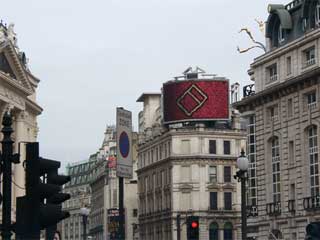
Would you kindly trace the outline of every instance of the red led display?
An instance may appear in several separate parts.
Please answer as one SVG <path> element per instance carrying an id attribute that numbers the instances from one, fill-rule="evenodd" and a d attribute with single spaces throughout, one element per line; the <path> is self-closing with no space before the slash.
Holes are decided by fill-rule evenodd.
<path id="1" fill-rule="evenodd" d="M 163 95 L 164 123 L 175 123 L 187 121 L 222 120 L 229 118 L 229 91 L 228 93 L 229 86 L 227 80 L 189 80 L 185 81 L 177 81 L 165 83 L 163 86 Z"/>

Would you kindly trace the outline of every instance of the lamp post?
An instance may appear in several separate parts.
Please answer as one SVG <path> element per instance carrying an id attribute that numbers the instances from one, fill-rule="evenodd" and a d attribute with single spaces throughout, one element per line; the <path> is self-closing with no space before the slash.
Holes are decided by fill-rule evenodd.
<path id="1" fill-rule="evenodd" d="M 90 212 L 90 210 L 88 208 L 84 207 L 80 209 L 80 213 L 82 217 L 83 225 L 83 240 L 87 240 L 87 233 L 86 229 L 87 225 L 88 216 Z"/>
<path id="2" fill-rule="evenodd" d="M 236 172 L 235 179 L 236 177 L 240 183 L 241 181 L 241 226 L 242 236 L 242 240 L 247 240 L 247 222 L 246 203 L 246 189 L 247 171 L 249 166 L 249 162 L 247 156 L 246 158 L 245 153 L 243 149 L 242 148 L 241 155 L 238 157 L 237 162 L 237 167 L 240 169 Z"/>

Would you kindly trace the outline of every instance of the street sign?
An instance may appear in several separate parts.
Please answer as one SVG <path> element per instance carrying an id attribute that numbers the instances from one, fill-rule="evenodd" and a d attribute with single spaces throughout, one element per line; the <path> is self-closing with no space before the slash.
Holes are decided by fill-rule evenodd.
<path id="1" fill-rule="evenodd" d="M 108 219 L 108 227 L 109 239 L 112 240 L 117 240 L 121 239 L 120 224 L 121 220 L 124 221 L 123 217 L 119 215 L 119 209 L 115 208 L 111 209 L 108 209 L 107 213 Z"/>
<path id="2" fill-rule="evenodd" d="M 120 177 L 128 178 L 132 178 L 132 170 L 133 172 L 132 163 L 132 113 L 129 111 L 122 108 L 117 108 L 117 130 L 116 128 L 117 134 L 117 176 Z"/>

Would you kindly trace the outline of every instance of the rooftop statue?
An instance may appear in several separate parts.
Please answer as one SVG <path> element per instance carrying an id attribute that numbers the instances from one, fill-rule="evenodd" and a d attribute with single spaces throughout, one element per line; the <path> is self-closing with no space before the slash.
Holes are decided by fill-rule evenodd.
<path id="1" fill-rule="evenodd" d="M 11 42 L 14 46 L 16 48 L 18 48 L 17 43 L 17 35 L 14 31 L 14 25 L 15 27 L 14 23 L 10 23 L 7 30 L 7 37 Z"/>

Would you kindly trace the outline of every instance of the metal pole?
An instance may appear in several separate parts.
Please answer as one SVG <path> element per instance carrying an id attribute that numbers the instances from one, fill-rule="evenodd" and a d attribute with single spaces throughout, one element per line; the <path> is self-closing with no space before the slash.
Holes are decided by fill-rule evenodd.
<path id="1" fill-rule="evenodd" d="M 239 170 L 241 171 L 240 175 L 241 181 L 241 218 L 242 224 L 241 228 L 242 234 L 242 240 L 247 240 L 247 222 L 246 205 L 246 171 L 243 171 Z"/>
<path id="2" fill-rule="evenodd" d="M 177 214 L 176 225 L 177 223 L 177 240 L 181 240 L 181 225 L 180 227 L 181 219 L 181 215 L 179 214 Z"/>
<path id="3" fill-rule="evenodd" d="M 123 177 L 119 177 L 119 211 L 120 221 L 119 225 L 120 229 L 120 239 L 123 240 L 125 239 L 124 218 L 125 220 L 124 207 L 124 190 L 123 181 Z"/>
<path id="4" fill-rule="evenodd" d="M 87 233 L 86 229 L 87 221 L 87 216 L 85 215 L 82 216 L 83 222 L 83 240 L 87 240 Z"/>
<path id="5" fill-rule="evenodd" d="M 11 126 L 12 124 L 12 118 L 10 114 L 6 112 L 3 118 L 2 126 L 3 125 L 2 131 L 3 135 L 2 146 L 2 153 L 3 175 L 3 195 L 2 218 L 2 230 L 1 235 L 3 240 L 10 240 L 12 235 L 11 230 L 11 208 L 12 198 L 11 200 L 12 191 L 11 186 L 12 188 L 12 165 L 13 141 L 11 137 L 13 130 Z"/>

